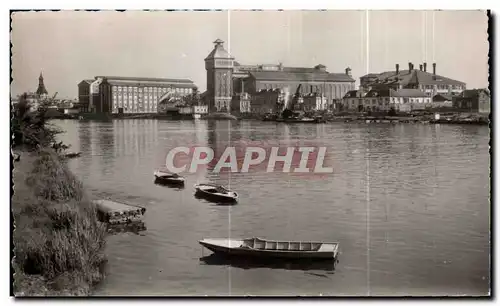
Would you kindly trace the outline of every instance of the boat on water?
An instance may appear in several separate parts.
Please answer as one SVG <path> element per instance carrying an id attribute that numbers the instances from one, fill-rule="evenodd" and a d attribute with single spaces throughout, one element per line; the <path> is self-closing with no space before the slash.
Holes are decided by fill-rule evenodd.
<path id="1" fill-rule="evenodd" d="M 263 117 L 262 121 L 277 121 L 275 120 L 279 119 L 278 115 L 274 114 L 267 114 Z"/>
<path id="2" fill-rule="evenodd" d="M 154 171 L 155 180 L 156 182 L 161 183 L 170 184 L 183 185 L 185 180 L 184 177 L 181 176 L 175 173 L 170 173 L 159 170 Z"/>
<path id="3" fill-rule="evenodd" d="M 316 118 L 312 118 L 304 117 L 302 118 L 291 118 L 285 119 L 281 118 L 275 120 L 278 122 L 291 123 L 322 123 L 323 121 Z"/>
<path id="4" fill-rule="evenodd" d="M 231 239 L 227 238 L 221 239 L 205 239 L 198 241 L 201 245 L 215 253 L 234 256 L 266 257 L 275 258 L 304 259 L 331 259 L 336 260 L 338 255 L 339 245 L 337 242 L 328 242 L 296 241 L 278 241 L 259 238 L 255 238 L 243 239 Z"/>
<path id="5" fill-rule="evenodd" d="M 80 156 L 81 154 L 81 152 L 68 152 L 70 153 L 66 153 L 64 156 L 67 158 L 75 158 Z"/>
<path id="6" fill-rule="evenodd" d="M 203 256 L 199 258 L 199 264 L 215 266 L 230 266 L 236 268 L 245 269 L 265 268 L 269 269 L 282 270 L 309 271 L 334 271 L 336 266 L 337 261 L 327 260 L 308 259 L 298 258 L 263 257 L 228 256 L 220 254 L 212 253 L 209 255 Z"/>
<path id="7" fill-rule="evenodd" d="M 236 192 L 232 191 L 225 187 L 220 185 L 210 184 L 195 184 L 194 187 L 196 191 L 196 195 L 211 200 L 223 202 L 236 202 L 238 199 L 238 195 Z"/>

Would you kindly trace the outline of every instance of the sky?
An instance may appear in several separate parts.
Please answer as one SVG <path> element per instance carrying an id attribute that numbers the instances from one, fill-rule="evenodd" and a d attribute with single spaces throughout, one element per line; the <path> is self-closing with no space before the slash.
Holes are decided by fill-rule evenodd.
<path id="1" fill-rule="evenodd" d="M 15 96 L 26 91 L 35 91 L 38 85 L 38 76 L 43 72 L 46 87 L 51 96 L 57 91 L 60 98 L 77 98 L 77 84 L 84 79 L 93 79 L 96 75 L 192 79 L 202 93 L 206 88 L 206 73 L 203 60 L 213 49 L 213 41 L 219 38 L 225 41 L 225 47 L 240 64 L 278 64 L 294 67 L 312 67 L 318 64 L 326 65 L 329 72 L 342 73 L 349 66 L 358 85 L 361 75 L 396 69 L 394 64 L 399 63 L 401 69 L 407 69 L 409 61 L 417 67 L 426 60 L 429 72 L 432 68 L 432 61 L 437 63 L 437 74 L 465 82 L 468 88 L 488 87 L 488 19 L 485 11 L 331 11 L 206 11 L 202 12 L 130 11 L 123 12 L 109 11 L 16 12 L 12 16 L 12 74 L 11 95 Z"/>

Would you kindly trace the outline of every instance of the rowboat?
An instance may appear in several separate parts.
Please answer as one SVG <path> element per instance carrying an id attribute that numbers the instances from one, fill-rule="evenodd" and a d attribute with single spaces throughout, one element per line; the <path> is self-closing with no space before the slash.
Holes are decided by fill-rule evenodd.
<path id="1" fill-rule="evenodd" d="M 238 194 L 235 192 L 230 190 L 225 187 L 220 185 L 210 184 L 195 184 L 194 187 L 196 190 L 196 195 L 203 197 L 209 200 L 224 202 L 236 202 L 238 199 Z"/>
<path id="2" fill-rule="evenodd" d="M 179 185 L 184 184 L 185 178 L 177 174 L 173 173 L 170 173 L 159 170 L 158 170 L 154 172 L 155 180 L 157 183 L 174 184 Z"/>
<path id="3" fill-rule="evenodd" d="M 245 239 L 231 239 L 227 238 L 221 239 L 205 239 L 198 241 L 201 245 L 215 253 L 227 255 L 238 256 L 264 257 L 277 258 L 300 259 L 337 259 L 339 243 L 335 242 L 329 243 L 321 242 L 289 241 L 279 241 L 263 239 L 254 237 Z"/>
<path id="4" fill-rule="evenodd" d="M 75 158 L 80 156 L 81 154 L 81 152 L 68 152 L 70 153 L 66 153 L 65 156 L 67 158 Z"/>

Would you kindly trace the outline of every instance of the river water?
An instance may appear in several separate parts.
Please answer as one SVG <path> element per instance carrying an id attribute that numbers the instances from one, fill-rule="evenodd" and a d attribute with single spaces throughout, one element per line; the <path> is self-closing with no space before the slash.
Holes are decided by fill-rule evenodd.
<path id="1" fill-rule="evenodd" d="M 325 295 L 348 296 L 388 295 L 483 295 L 489 292 L 490 213 L 489 194 L 489 128 L 484 126 L 401 124 L 357 124 L 347 123 L 290 125 L 255 121 L 172 121 L 132 119 L 106 122 L 56 121 L 66 132 L 60 138 L 83 155 L 69 162 L 71 168 L 93 194 L 146 206 L 145 231 L 117 233 L 109 236 L 106 251 L 108 257 L 107 278 L 96 288 L 95 295 L 219 295 Z M 208 170 L 186 174 L 186 189 L 177 189 L 153 184 L 153 170 L 164 164 L 167 151 L 176 146 L 209 146 L 219 153 L 230 141 L 298 141 L 322 144 L 328 151 L 327 161 L 334 168 L 333 173 L 322 176 L 260 171 L 215 174 Z M 339 241 L 341 250 L 339 263 L 334 271 L 330 264 L 306 265 L 215 260 L 208 249 L 203 251 L 197 240 L 212 237 L 258 237 L 283 240 Z M 194 197 L 193 184 L 207 181 L 223 183 L 240 193 L 239 204 L 232 206 L 220 206 Z"/>

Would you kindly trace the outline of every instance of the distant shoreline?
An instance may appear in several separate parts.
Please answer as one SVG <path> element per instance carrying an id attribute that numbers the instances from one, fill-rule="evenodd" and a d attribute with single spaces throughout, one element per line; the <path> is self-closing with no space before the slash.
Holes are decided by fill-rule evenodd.
<path id="1" fill-rule="evenodd" d="M 490 121 L 489 116 L 485 114 L 475 114 L 468 117 L 460 117 L 460 113 L 454 113 L 450 115 L 442 115 L 438 120 L 430 115 L 398 115 L 394 116 L 380 115 L 371 116 L 359 115 L 328 116 L 321 122 L 312 123 L 314 124 L 345 123 L 388 123 L 392 124 L 407 123 L 436 124 L 473 125 L 489 125 Z M 82 114 L 78 115 L 51 118 L 49 119 L 102 121 L 126 119 L 159 119 L 175 121 L 181 120 L 220 120 L 263 121 L 281 123 L 291 123 L 296 124 L 301 122 L 289 121 L 263 120 L 262 116 L 253 115 L 253 116 L 239 116 L 230 115 L 222 116 L 215 114 L 218 116 L 205 116 L 198 119 L 194 119 L 191 115 L 139 114 L 120 116 L 105 114 Z"/>

